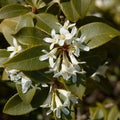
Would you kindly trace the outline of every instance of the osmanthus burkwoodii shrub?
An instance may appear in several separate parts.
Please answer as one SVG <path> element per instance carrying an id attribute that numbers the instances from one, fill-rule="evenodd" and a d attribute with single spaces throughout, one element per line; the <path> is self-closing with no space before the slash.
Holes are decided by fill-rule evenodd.
<path id="1" fill-rule="evenodd" d="M 92 0 L 72 0 L 68 1 L 34 0 L 27 0 L 24 2 L 18 3 L 13 0 L 13 3 L 7 4 L 2 6 L 0 10 L 0 17 L 1 21 L 0 28 L 2 35 L 3 33 L 5 40 L 11 45 L 4 49 L 0 49 L 0 67 L 4 69 L 2 77 L 3 80 L 10 80 L 16 84 L 17 93 L 9 99 L 4 108 L 3 112 L 10 115 L 21 115 L 26 114 L 34 110 L 39 107 L 47 109 L 46 115 L 52 114 L 56 120 L 59 119 L 65 120 L 63 119 L 74 120 L 75 118 L 75 105 L 79 104 L 79 102 L 85 94 L 86 86 L 85 82 L 89 79 L 100 81 L 99 75 L 105 77 L 105 73 L 108 68 L 105 62 L 107 59 L 104 53 L 105 51 L 99 47 L 107 43 L 107 42 L 120 35 L 119 31 L 107 24 L 102 22 L 84 22 L 84 19 L 89 11 L 89 7 Z M 104 64 L 101 66 L 99 65 Z"/>

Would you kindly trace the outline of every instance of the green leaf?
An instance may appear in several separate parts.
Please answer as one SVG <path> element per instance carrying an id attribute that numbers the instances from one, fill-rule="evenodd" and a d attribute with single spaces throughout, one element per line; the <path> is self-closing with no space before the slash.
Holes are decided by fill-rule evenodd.
<path id="1" fill-rule="evenodd" d="M 54 29 L 55 29 L 57 33 L 59 30 L 59 25 L 55 23 L 58 23 L 58 21 L 54 15 L 46 13 L 40 13 L 42 14 L 37 14 L 36 16 L 37 22 L 36 23 L 36 27 L 45 32 L 49 34 L 51 34 L 51 30 Z"/>
<path id="2" fill-rule="evenodd" d="M 2 6 L 2 7 L 8 4 L 14 4 L 18 2 L 15 0 L 0 0 L 0 6 Z"/>
<path id="3" fill-rule="evenodd" d="M 16 33 L 15 32 L 15 28 L 17 24 L 17 21 L 13 20 L 9 20 L 5 19 L 7 20 L 2 21 L 1 26 L 1 30 L 8 43 L 11 45 L 13 45 L 13 38 L 12 34 Z"/>
<path id="4" fill-rule="evenodd" d="M 120 115 L 120 112 L 116 104 L 114 107 L 112 107 L 108 115 L 108 120 L 117 120 L 118 118 L 117 119 L 118 115 L 119 113 Z"/>
<path id="5" fill-rule="evenodd" d="M 42 8 L 43 7 L 47 5 L 45 3 L 44 0 L 26 0 L 27 3 L 37 8 L 38 9 Z"/>
<path id="6" fill-rule="evenodd" d="M 99 89 L 100 87 L 100 90 L 109 95 L 111 95 L 111 94 L 113 90 L 113 89 L 109 80 L 105 79 L 104 77 L 100 77 L 101 81 L 100 79 L 100 82 L 96 82 L 96 84 L 98 87 Z"/>
<path id="7" fill-rule="evenodd" d="M 31 1 L 33 0 L 25 0 L 25 2 L 32 6 L 34 6 L 33 2 Z M 35 1 L 36 1 L 37 0 L 35 0 Z"/>
<path id="8" fill-rule="evenodd" d="M 97 107 L 90 107 L 90 112 L 91 120 L 107 120 L 107 112 L 105 108 L 103 107 L 105 106 L 100 103 L 97 103 Z"/>
<path id="9" fill-rule="evenodd" d="M 81 61 L 85 61 L 87 63 L 83 65 L 82 66 L 87 73 L 86 74 L 87 77 L 90 77 L 95 71 L 96 73 L 96 71 L 101 64 L 103 64 L 103 63 L 106 59 L 107 58 L 107 54 L 106 49 L 102 49 L 105 47 L 103 46 L 100 47 L 95 49 L 93 49 L 88 52 L 81 52 L 80 59 Z"/>
<path id="10" fill-rule="evenodd" d="M 75 9 L 72 3 L 70 2 L 62 2 L 64 3 L 60 3 L 60 6 L 63 12 L 67 18 L 68 19 L 73 22 L 76 22 L 80 17 L 76 10 Z"/>
<path id="11" fill-rule="evenodd" d="M 18 94 L 15 94 L 15 95 L 11 97 L 5 105 L 3 111 L 5 113 L 11 115 L 23 115 L 28 113 L 34 110 L 30 104 L 25 104 L 20 98 Z"/>
<path id="12" fill-rule="evenodd" d="M 29 104 L 30 104 L 30 103 L 32 100 L 35 94 L 36 90 L 35 88 L 31 88 L 25 93 L 22 92 L 22 88 L 21 85 L 16 84 L 16 88 L 20 97 L 23 101 L 24 103 Z"/>
<path id="13" fill-rule="evenodd" d="M 7 61 L 10 54 L 9 52 L 4 49 L 0 49 L 0 67 L 3 67 L 3 63 Z"/>
<path id="14" fill-rule="evenodd" d="M 6 6 L 0 9 L 0 19 L 4 19 L 9 18 L 16 17 L 24 14 L 30 12 L 31 9 L 19 4 L 9 4 L 11 5 L 6 5 Z"/>
<path id="15" fill-rule="evenodd" d="M 42 105 L 46 99 L 49 93 L 49 89 L 51 88 L 47 87 L 42 87 L 41 90 L 37 90 L 36 93 L 33 98 L 31 102 L 32 107 L 35 108 L 40 107 L 40 105 Z"/>
<path id="16" fill-rule="evenodd" d="M 24 45 L 36 45 L 45 43 L 43 40 L 43 38 L 47 37 L 48 35 L 43 32 L 40 30 L 34 27 L 25 27 L 23 28 L 14 35 L 14 36 L 19 42 L 20 43 Z"/>
<path id="17" fill-rule="evenodd" d="M 87 12 L 89 7 L 92 0 L 71 0 L 74 6 L 81 18 L 85 17 L 85 16 Z"/>
<path id="18" fill-rule="evenodd" d="M 83 26 L 78 30 L 80 30 L 80 34 L 83 35 L 87 36 L 86 37 L 85 43 L 86 43 L 88 47 L 89 45 L 90 49 L 92 49 L 98 47 L 106 43 L 111 40 L 113 39 L 111 38 L 113 38 L 120 35 L 120 32 L 108 25 L 104 23 L 96 22 L 95 23 L 91 23 Z"/>
<path id="19" fill-rule="evenodd" d="M 72 94 L 76 95 L 77 96 L 82 100 L 82 98 L 84 94 L 86 89 L 85 84 L 85 79 L 83 75 L 78 75 L 77 82 L 75 84 L 71 83 L 73 84 L 69 83 L 65 83 L 65 87 L 72 92 Z"/>
<path id="20" fill-rule="evenodd" d="M 101 109 L 98 107 L 93 107 L 95 108 L 90 108 L 90 112 L 91 120 L 104 120 L 104 115 L 102 109 Z"/>
<path id="21" fill-rule="evenodd" d="M 40 61 L 39 58 L 40 56 L 44 54 L 45 53 L 43 53 L 40 51 L 46 48 L 48 48 L 48 46 L 44 45 L 37 45 L 39 46 L 35 46 L 25 50 L 21 52 L 12 58 L 7 61 L 4 65 L 4 66 L 9 68 L 12 69 L 16 69 L 26 71 L 32 71 L 42 69 L 48 67 L 48 62 L 44 61 Z"/>
<path id="22" fill-rule="evenodd" d="M 26 15 L 20 16 L 20 19 L 16 27 L 16 31 L 17 31 L 24 27 L 34 27 L 34 24 L 32 14 L 28 14 Z"/>
<path id="23" fill-rule="evenodd" d="M 48 71 L 49 69 L 50 68 L 45 68 L 47 69 L 43 69 L 38 71 L 25 71 L 24 74 L 29 77 L 32 81 L 34 81 L 38 83 L 45 83 L 49 82 L 53 79 L 53 75 L 45 73 L 45 71 Z"/>
<path id="24" fill-rule="evenodd" d="M 1 80 L 10 80 L 9 76 L 5 69 L 4 69 Z"/>

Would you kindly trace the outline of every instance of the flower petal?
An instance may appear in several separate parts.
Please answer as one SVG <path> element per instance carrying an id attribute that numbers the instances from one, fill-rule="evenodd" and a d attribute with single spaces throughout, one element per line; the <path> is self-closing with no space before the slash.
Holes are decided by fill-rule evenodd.
<path id="1" fill-rule="evenodd" d="M 20 46 L 18 46 L 18 51 L 19 53 L 22 49 L 22 47 Z"/>
<path id="2" fill-rule="evenodd" d="M 69 98 L 74 104 L 78 104 L 78 98 L 73 96 L 69 96 L 71 97 Z"/>
<path id="3" fill-rule="evenodd" d="M 42 50 L 42 52 L 47 54 L 48 52 L 46 50 Z"/>
<path id="4" fill-rule="evenodd" d="M 15 47 L 18 46 L 17 41 L 14 37 L 13 39 L 13 44 Z"/>
<path id="5" fill-rule="evenodd" d="M 10 58 L 11 58 L 17 53 L 15 51 L 11 53 L 9 57 Z"/>
<path id="6" fill-rule="evenodd" d="M 61 108 L 62 112 L 66 115 L 70 115 L 68 114 L 70 113 L 68 109 L 64 107 Z"/>
<path id="7" fill-rule="evenodd" d="M 73 27 L 71 32 L 72 36 L 72 37 L 76 34 L 77 30 L 77 28 L 75 27 Z"/>
<path id="8" fill-rule="evenodd" d="M 57 107 L 56 113 L 56 117 L 60 119 L 61 117 L 61 110 L 58 108 Z"/>
<path id="9" fill-rule="evenodd" d="M 72 75 L 72 82 L 75 83 L 77 82 L 77 75 Z"/>
<path id="10" fill-rule="evenodd" d="M 49 57 L 49 63 L 51 68 L 53 68 L 54 64 L 53 57 Z"/>
<path id="11" fill-rule="evenodd" d="M 80 45 L 80 48 L 85 51 L 89 51 L 91 49 L 89 47 L 84 45 Z"/>
<path id="12" fill-rule="evenodd" d="M 59 40 L 59 45 L 62 46 L 64 45 L 65 40 Z"/>
<path id="13" fill-rule="evenodd" d="M 53 42 L 50 46 L 50 51 L 52 48 L 53 50 L 54 44 Z"/>
<path id="14" fill-rule="evenodd" d="M 25 93 L 26 93 L 29 88 L 30 87 L 32 82 L 30 81 L 32 80 L 27 79 L 29 78 L 23 77 L 21 81 L 22 88 L 22 92 Z"/>
<path id="15" fill-rule="evenodd" d="M 75 23 L 68 25 L 68 28 L 70 28 L 76 25 L 76 23 Z"/>
<path id="16" fill-rule="evenodd" d="M 44 60 L 48 59 L 48 55 L 46 54 L 39 57 L 40 62 L 41 61 L 45 61 Z"/>
<path id="17" fill-rule="evenodd" d="M 75 49 L 75 51 L 74 55 L 77 57 L 81 56 L 80 55 L 80 50 L 77 46 Z"/>
<path id="18" fill-rule="evenodd" d="M 44 41 L 48 43 L 52 43 L 52 39 L 47 37 L 43 39 Z"/>
<path id="19" fill-rule="evenodd" d="M 60 34 L 62 35 L 63 34 L 64 35 L 69 33 L 69 32 L 66 28 L 62 27 L 61 29 L 60 27 Z"/>
<path id="20" fill-rule="evenodd" d="M 66 22 L 65 20 L 64 27 L 67 27 L 69 24 L 69 20 L 67 20 Z"/>
<path id="21" fill-rule="evenodd" d="M 52 38 L 53 36 L 53 39 L 56 33 L 54 29 L 52 29 L 51 34 Z"/>
<path id="22" fill-rule="evenodd" d="M 14 51 L 14 48 L 16 47 L 11 46 L 9 47 L 7 47 L 7 51 Z"/>

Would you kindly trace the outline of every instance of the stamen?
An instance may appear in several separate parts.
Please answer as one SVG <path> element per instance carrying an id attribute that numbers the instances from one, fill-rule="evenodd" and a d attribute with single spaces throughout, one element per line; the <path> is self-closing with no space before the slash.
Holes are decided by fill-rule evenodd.
<path id="1" fill-rule="evenodd" d="M 15 51 L 18 51 L 18 47 L 15 47 Z"/>
<path id="2" fill-rule="evenodd" d="M 62 34 L 61 36 L 60 34 L 60 39 L 62 40 L 66 40 L 64 39 L 66 38 L 64 34 Z"/>
<path id="3" fill-rule="evenodd" d="M 56 39 L 53 39 L 52 42 L 55 43 L 56 43 Z"/>

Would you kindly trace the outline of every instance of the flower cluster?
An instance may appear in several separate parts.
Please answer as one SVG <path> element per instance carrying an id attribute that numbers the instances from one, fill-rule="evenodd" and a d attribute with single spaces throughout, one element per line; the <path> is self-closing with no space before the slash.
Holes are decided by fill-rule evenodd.
<path id="1" fill-rule="evenodd" d="M 68 91 L 61 89 L 55 89 L 57 90 L 53 92 L 51 89 L 47 98 L 43 104 L 44 105 L 39 106 L 45 108 L 50 108 L 50 109 L 47 113 L 48 116 L 51 112 L 55 112 L 56 116 L 56 117 L 60 119 L 61 117 L 61 115 L 62 113 L 66 115 L 66 116 L 70 114 L 70 113 L 69 109 L 72 101 L 73 104 L 77 104 L 78 102 L 78 98 L 73 96 L 72 95 L 70 91 Z"/>
<path id="2" fill-rule="evenodd" d="M 50 43 L 50 51 L 43 50 L 41 51 L 45 53 L 45 55 L 40 56 L 39 60 L 42 61 L 49 59 L 50 69 L 50 71 L 54 72 L 54 76 L 52 76 L 57 78 L 57 77 L 61 76 L 66 80 L 70 79 L 72 76 L 72 80 L 74 84 L 77 80 L 77 73 L 81 73 L 82 74 L 86 72 L 84 71 L 80 68 L 79 64 L 82 64 L 86 62 L 81 62 L 76 59 L 76 58 L 80 56 L 80 50 L 89 51 L 89 47 L 83 44 L 86 37 L 83 35 L 79 38 L 76 36 L 78 31 L 75 25 L 75 22 L 74 24 L 70 24 L 68 20 L 64 23 L 63 27 L 60 23 L 56 23 L 60 25 L 59 33 L 58 35 L 54 29 L 51 31 L 51 35 L 50 39 L 49 37 L 44 38 L 44 41 L 48 43 Z"/>
<path id="3" fill-rule="evenodd" d="M 25 93 L 27 92 L 30 87 L 37 89 L 39 89 L 41 88 L 33 85 L 31 80 L 26 76 L 25 77 L 24 73 L 19 71 L 15 69 L 10 70 L 6 69 L 5 69 L 10 78 L 10 80 L 16 83 L 17 84 L 21 85 L 22 87 L 22 92 Z"/>

